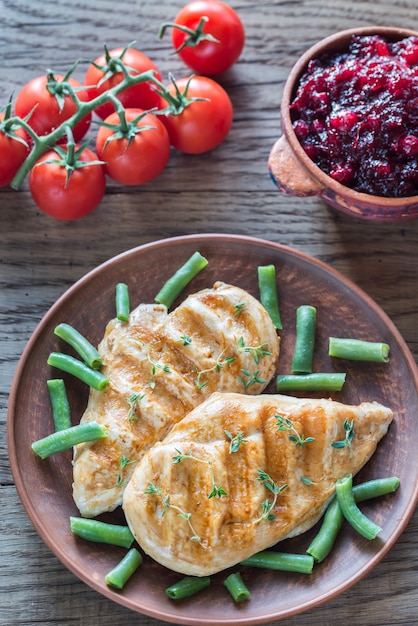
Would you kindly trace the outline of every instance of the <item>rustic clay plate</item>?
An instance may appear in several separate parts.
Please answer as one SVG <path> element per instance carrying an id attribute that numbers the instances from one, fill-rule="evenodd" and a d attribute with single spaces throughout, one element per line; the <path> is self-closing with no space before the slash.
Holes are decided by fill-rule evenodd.
<path id="1" fill-rule="evenodd" d="M 363 292 L 333 269 L 302 253 L 280 245 L 252 238 L 228 235 L 198 235 L 170 239 L 144 245 L 113 258 L 88 274 L 67 291 L 47 313 L 33 334 L 20 360 L 11 390 L 8 417 L 8 441 L 11 464 L 17 489 L 28 514 L 40 536 L 66 567 L 95 590 L 130 609 L 171 623 L 190 624 L 256 624 L 291 616 L 326 601 L 356 583 L 378 563 L 400 536 L 415 508 L 417 500 L 418 456 L 416 452 L 416 417 L 418 413 L 418 373 L 410 352 L 395 327 L 378 306 Z M 314 367 L 315 371 L 347 371 L 347 379 L 342 392 L 331 395 L 336 399 L 353 404 L 368 400 L 377 400 L 392 407 L 395 417 L 388 434 L 369 463 L 357 477 L 357 481 L 396 474 L 401 480 L 401 487 L 396 493 L 363 505 L 362 509 L 384 528 L 378 539 L 368 542 L 345 525 L 332 554 L 309 575 L 304 575 L 240 568 L 252 595 L 250 602 L 235 605 L 223 585 L 226 573 L 213 576 L 211 586 L 193 598 L 175 603 L 166 597 L 165 588 L 181 577 L 145 557 L 144 563 L 121 592 L 107 588 L 104 576 L 123 557 L 124 550 L 86 542 L 72 535 L 69 526 L 69 516 L 78 514 L 71 495 L 72 472 L 70 450 L 41 461 L 32 453 L 30 443 L 52 432 L 52 419 L 46 380 L 57 375 L 46 363 L 52 350 L 67 350 L 52 331 L 59 322 L 71 323 L 97 345 L 108 322 L 114 315 L 114 289 L 117 282 L 128 282 L 133 307 L 140 302 L 151 302 L 163 283 L 196 249 L 206 256 L 210 263 L 192 282 L 186 292 L 208 287 L 218 280 L 238 285 L 258 297 L 257 266 L 272 263 L 276 265 L 283 324 L 281 354 L 278 372 L 289 372 L 294 340 L 295 310 L 301 303 L 316 306 L 318 324 Z M 326 353 L 329 335 L 350 336 L 390 343 L 389 364 L 371 364 L 331 360 Z M 74 424 L 78 421 L 86 404 L 88 391 L 79 381 L 65 376 Z M 282 543 L 280 550 L 303 553 L 318 527 L 302 536 Z M 123 521 L 122 512 L 101 516 L 106 521 Z M 275 391 L 271 384 L 267 392 Z"/>

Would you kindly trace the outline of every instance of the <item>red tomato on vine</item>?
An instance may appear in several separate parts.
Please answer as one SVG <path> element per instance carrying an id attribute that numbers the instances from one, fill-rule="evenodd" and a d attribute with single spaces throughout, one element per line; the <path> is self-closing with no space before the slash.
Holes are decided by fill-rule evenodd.
<path id="1" fill-rule="evenodd" d="M 105 119 L 104 125 L 100 126 L 96 140 L 96 151 L 99 158 L 105 162 L 105 171 L 113 179 L 123 184 L 130 185 L 141 185 L 153 179 L 161 173 L 169 160 L 170 152 L 170 141 L 166 128 L 156 116 L 139 109 L 126 109 L 120 113 L 115 112 Z"/>
<path id="2" fill-rule="evenodd" d="M 15 103 L 15 114 L 22 118 L 27 118 L 28 125 L 40 136 L 47 135 L 77 112 L 78 108 L 71 94 L 75 93 L 79 100 L 83 102 L 88 101 L 88 94 L 79 81 L 69 76 L 55 75 L 51 73 L 47 75 L 36 77 L 24 85 L 17 96 Z M 92 114 L 88 113 L 72 130 L 75 141 L 80 141 L 84 136 L 89 128 Z"/>
<path id="3" fill-rule="evenodd" d="M 161 81 L 161 76 L 157 67 L 145 54 L 131 47 L 107 50 L 90 65 L 84 77 L 84 83 L 87 89 L 90 100 L 117 85 L 122 81 L 124 76 L 120 65 L 121 61 L 128 68 L 129 74 L 134 76 L 151 70 L 155 72 L 155 77 Z M 157 107 L 159 103 L 159 97 L 150 81 L 145 81 L 127 88 L 118 94 L 117 97 L 125 108 L 140 108 L 146 110 Z M 114 112 L 115 108 L 112 102 L 108 102 L 98 107 L 95 111 L 100 118 L 104 119 Z"/>
<path id="4" fill-rule="evenodd" d="M 231 101 L 225 90 L 216 82 L 210 78 L 201 76 L 194 76 L 190 78 L 183 78 L 169 84 L 166 88 L 171 99 L 166 95 L 166 103 L 168 107 L 165 114 L 158 115 L 166 127 L 169 135 L 171 144 L 179 151 L 190 154 L 199 154 L 212 150 L 222 142 L 228 134 L 232 125 L 233 117 L 233 109 Z"/>
<path id="5" fill-rule="evenodd" d="M 168 26 L 172 26 L 172 43 L 175 50 L 184 63 L 197 73 L 212 76 L 220 73 L 230 68 L 238 59 L 243 49 L 245 41 L 245 31 L 241 20 L 233 8 L 219 0 L 194 0 L 182 8 L 173 22 L 164 23 L 160 28 L 160 38 Z"/>
<path id="6" fill-rule="evenodd" d="M 31 170 L 29 176 L 29 189 L 36 204 L 45 214 L 60 220 L 76 220 L 92 212 L 100 203 L 105 192 L 106 182 L 103 166 L 97 159 L 96 154 L 86 147 L 69 145 L 67 146 L 58 146 L 47 152 L 39 159 Z"/>
<path id="7" fill-rule="evenodd" d="M 13 126 L 9 127 L 5 113 L 0 113 L 0 188 L 10 184 L 18 170 L 25 160 L 29 153 L 29 147 L 26 141 L 27 137 L 25 131 L 20 127 Z"/>

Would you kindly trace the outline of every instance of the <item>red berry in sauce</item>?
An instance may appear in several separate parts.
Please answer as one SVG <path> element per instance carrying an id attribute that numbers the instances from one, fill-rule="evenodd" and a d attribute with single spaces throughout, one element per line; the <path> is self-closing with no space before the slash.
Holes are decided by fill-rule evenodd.
<path id="1" fill-rule="evenodd" d="M 418 37 L 412 36 L 396 42 L 387 41 L 380 35 L 353 36 L 347 49 L 341 52 L 327 53 L 309 62 L 305 74 L 301 77 L 295 97 L 290 108 L 295 133 L 308 156 L 326 173 L 339 182 L 360 192 L 387 197 L 404 197 L 418 194 Z"/>

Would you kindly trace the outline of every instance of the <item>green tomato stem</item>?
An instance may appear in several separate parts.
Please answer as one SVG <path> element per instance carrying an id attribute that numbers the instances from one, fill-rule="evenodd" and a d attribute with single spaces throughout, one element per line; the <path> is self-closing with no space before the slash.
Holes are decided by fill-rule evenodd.
<path id="1" fill-rule="evenodd" d="M 124 79 L 118 84 L 88 102 L 81 102 L 73 91 L 71 95 L 78 107 L 76 112 L 62 124 L 58 126 L 50 133 L 41 137 L 36 134 L 26 121 L 17 116 L 10 118 L 9 122 L 19 125 L 30 135 L 33 140 L 34 145 L 30 153 L 16 174 L 11 183 L 12 189 L 19 189 L 29 172 L 35 164 L 38 159 L 49 149 L 53 147 L 65 134 L 68 127 L 74 128 L 84 117 L 128 87 L 147 81 L 153 82 L 158 87 L 166 93 L 165 87 L 156 79 L 154 70 L 149 70 L 140 74 L 132 76 L 121 60 L 118 64 L 120 70 L 124 75 Z"/>

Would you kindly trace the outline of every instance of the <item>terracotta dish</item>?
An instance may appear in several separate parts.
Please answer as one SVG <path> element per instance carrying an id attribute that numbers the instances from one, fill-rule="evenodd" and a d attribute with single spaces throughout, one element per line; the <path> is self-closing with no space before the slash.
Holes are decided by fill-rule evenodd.
<path id="1" fill-rule="evenodd" d="M 330 267 L 296 250 L 271 242 L 242 236 L 209 234 L 174 238 L 143 245 L 111 259 L 86 275 L 61 296 L 40 322 L 21 356 L 11 389 L 7 420 L 9 455 L 15 483 L 22 502 L 37 532 L 62 563 L 80 579 L 103 595 L 137 612 L 172 623 L 195 625 L 230 624 L 256 624 L 288 617 L 323 603 L 358 582 L 385 556 L 404 530 L 417 504 L 418 456 L 416 452 L 416 417 L 418 413 L 418 371 L 411 354 L 395 326 L 375 302 L 351 282 Z M 46 363 L 52 350 L 68 351 L 53 331 L 59 322 L 69 322 L 95 344 L 100 341 L 107 323 L 115 314 L 115 284 L 122 281 L 129 285 L 132 307 L 141 302 L 151 302 L 166 279 L 197 250 L 208 258 L 209 264 L 189 285 L 183 295 L 210 286 L 218 280 L 238 285 L 258 297 L 257 265 L 273 264 L 276 268 L 283 325 L 279 373 L 289 373 L 294 344 L 295 309 L 303 303 L 317 307 L 317 330 L 314 371 L 346 371 L 347 379 L 342 392 L 326 395 L 354 404 L 367 400 L 377 400 L 391 407 L 396 415 L 389 432 L 370 461 L 356 478 L 357 482 L 377 477 L 397 475 L 402 483 L 396 493 L 362 505 L 363 511 L 384 528 L 378 539 L 368 542 L 345 524 L 332 554 L 309 575 L 291 574 L 237 566 L 252 593 L 251 601 L 236 605 L 222 584 L 229 571 L 212 577 L 211 585 L 193 598 L 175 603 L 166 596 L 164 589 L 182 577 L 145 557 L 144 562 L 122 591 L 111 590 L 103 578 L 125 554 L 125 549 L 87 542 L 71 534 L 68 517 L 79 514 L 72 499 L 71 450 L 42 460 L 32 453 L 31 443 L 53 431 L 52 418 L 46 380 L 57 375 Z M 348 336 L 387 342 L 390 346 L 390 361 L 386 365 L 332 360 L 328 355 L 329 335 Z M 87 401 L 88 389 L 79 381 L 64 374 L 74 424 L 78 423 Z M 303 553 L 318 530 L 318 526 L 304 535 L 281 543 L 280 550 Z M 123 522 L 123 514 L 119 510 L 101 517 L 105 521 Z M 266 392 L 275 392 L 273 383 Z"/>
<path id="2" fill-rule="evenodd" d="M 418 217 L 418 196 L 391 198 L 367 194 L 358 192 L 336 181 L 319 168 L 306 154 L 293 130 L 289 107 L 293 99 L 301 75 L 305 72 L 309 61 L 326 52 L 345 50 L 352 35 L 367 35 L 378 34 L 393 42 L 412 35 L 418 36 L 417 32 L 406 29 L 372 26 L 341 31 L 322 40 L 306 51 L 299 59 L 291 70 L 284 87 L 281 103 L 281 114 L 282 134 L 272 148 L 268 163 L 270 174 L 278 188 L 288 194 L 301 197 L 318 196 L 330 205 L 350 215 L 368 220 L 389 221 L 407 220 Z"/>

